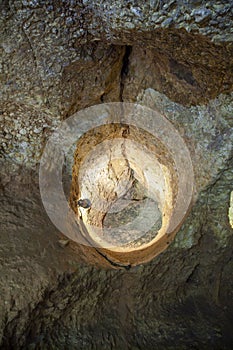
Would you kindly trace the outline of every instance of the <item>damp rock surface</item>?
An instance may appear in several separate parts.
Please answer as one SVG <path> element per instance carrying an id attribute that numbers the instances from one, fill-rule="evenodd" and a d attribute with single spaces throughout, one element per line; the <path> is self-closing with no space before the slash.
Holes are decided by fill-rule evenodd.
<path id="1" fill-rule="evenodd" d="M 233 291 L 232 229 L 228 217 L 232 184 L 232 124 L 233 108 L 232 85 L 232 1 L 164 1 L 160 0 L 140 1 L 71 0 L 67 1 L 2 1 L 0 5 L 0 81 L 1 175 L 0 190 L 1 194 L 0 277 L 0 349 L 151 349 L 232 349 Z M 98 258 L 90 249 L 88 257 L 97 265 L 85 264 L 87 252 L 59 233 L 49 220 L 42 205 L 38 185 L 38 167 L 41 153 L 49 136 L 62 120 L 85 107 L 101 103 L 114 101 L 137 102 L 158 110 L 172 122 L 184 139 L 192 156 L 196 186 L 192 210 L 173 242 L 165 251 L 149 263 L 135 267 L 128 265 L 118 266 L 102 257 L 106 268 L 97 268 Z M 66 178 L 70 181 L 72 167 L 68 161 Z"/>

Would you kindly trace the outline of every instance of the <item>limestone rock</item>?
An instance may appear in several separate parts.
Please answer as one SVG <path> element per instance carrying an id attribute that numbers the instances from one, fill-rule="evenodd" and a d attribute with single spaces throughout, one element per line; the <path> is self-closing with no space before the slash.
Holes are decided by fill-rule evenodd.
<path id="1" fill-rule="evenodd" d="M 179 0 L 163 1 L 83 0 L 53 1 L 21 0 L 11 1 L 3 0 L 0 4 L 0 64 L 1 178 L 0 289 L 0 349 L 147 349 L 151 348 L 172 349 L 232 349 L 233 339 L 232 332 L 233 288 L 232 231 L 228 217 L 232 179 L 232 123 L 233 109 L 232 86 L 233 72 L 232 1 L 183 1 Z M 83 246 L 78 247 L 72 242 L 67 243 L 65 236 L 57 231 L 48 218 L 41 203 L 38 185 L 38 165 L 46 141 L 62 120 L 85 107 L 111 101 L 137 102 L 159 110 L 172 122 L 184 139 L 191 153 L 195 171 L 196 191 L 192 210 L 173 242 L 163 253 L 149 263 L 132 268 L 128 265 L 120 266 L 102 256 L 106 269 L 96 268 L 85 263 L 87 252 Z M 99 257 L 88 250 L 89 259 L 97 265 Z M 70 171 L 66 175 L 70 182 Z M 71 168 L 68 160 L 67 169 Z"/>

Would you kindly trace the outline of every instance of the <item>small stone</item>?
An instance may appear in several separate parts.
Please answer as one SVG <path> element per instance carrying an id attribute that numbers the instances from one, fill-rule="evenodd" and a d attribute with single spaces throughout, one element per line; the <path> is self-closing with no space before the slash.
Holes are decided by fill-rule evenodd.
<path id="1" fill-rule="evenodd" d="M 79 199 L 77 202 L 78 206 L 86 209 L 91 207 L 91 201 L 88 199 Z"/>
<path id="2" fill-rule="evenodd" d="M 22 141 L 20 145 L 21 147 L 21 148 L 25 150 L 28 146 L 28 143 L 24 141 L 23 142 Z"/>
<path id="3" fill-rule="evenodd" d="M 212 11 L 205 8 L 199 8 L 201 9 L 196 9 L 192 11 L 191 15 L 195 17 L 195 21 L 196 23 L 200 23 L 205 20 L 209 18 L 210 17 L 212 12 L 210 12 Z"/>
<path id="4" fill-rule="evenodd" d="M 2 43 L 2 47 L 6 54 L 7 53 L 8 54 L 12 52 L 13 50 L 13 49 L 10 45 L 6 43 Z"/>
<path id="5" fill-rule="evenodd" d="M 155 12 L 157 10 L 160 2 L 159 0 L 150 0 L 150 6 Z"/>
<path id="6" fill-rule="evenodd" d="M 42 130 L 41 128 L 34 128 L 34 130 L 33 130 L 35 134 L 39 134 Z"/>
<path id="7" fill-rule="evenodd" d="M 55 63 L 53 66 L 53 71 L 56 73 L 60 73 L 62 69 L 62 67 L 59 63 Z"/>
<path id="8" fill-rule="evenodd" d="M 26 135 L 27 133 L 28 132 L 24 129 L 22 129 L 19 131 L 21 135 Z"/>
<path id="9" fill-rule="evenodd" d="M 136 8 L 132 7 L 131 10 L 132 13 L 139 17 L 141 16 L 141 13 L 139 8 L 138 7 Z"/>
<path id="10" fill-rule="evenodd" d="M 163 22 L 162 22 L 161 26 L 164 28 L 168 28 L 173 22 L 173 18 L 170 17 L 168 18 Z"/>
<path id="11" fill-rule="evenodd" d="M 156 21 L 156 23 L 160 23 L 166 19 L 166 16 L 160 16 Z"/>
<path id="12" fill-rule="evenodd" d="M 64 248 L 68 245 L 70 241 L 67 239 L 60 239 L 58 242 L 61 247 Z"/>
<path id="13" fill-rule="evenodd" d="M 156 22 L 159 16 L 158 17 L 158 13 L 154 13 L 151 18 L 152 21 L 155 22 Z"/>
<path id="14" fill-rule="evenodd" d="M 163 10 L 167 10 L 171 7 L 170 6 L 174 4 L 175 0 L 170 1 L 169 3 L 167 3 L 163 6 Z"/>
<path id="15" fill-rule="evenodd" d="M 74 22 L 73 18 L 72 17 L 68 17 L 66 20 L 66 25 L 68 25 L 68 26 L 73 24 Z"/>
<path id="16" fill-rule="evenodd" d="M 53 11 L 53 5 L 50 5 L 45 9 L 49 12 Z"/>
<path id="17" fill-rule="evenodd" d="M 133 23 L 129 22 L 125 22 L 125 27 L 129 29 L 134 29 L 135 27 L 135 25 Z"/>
<path id="18" fill-rule="evenodd" d="M 58 29 L 55 27 L 52 28 L 52 33 L 56 35 L 58 34 Z"/>

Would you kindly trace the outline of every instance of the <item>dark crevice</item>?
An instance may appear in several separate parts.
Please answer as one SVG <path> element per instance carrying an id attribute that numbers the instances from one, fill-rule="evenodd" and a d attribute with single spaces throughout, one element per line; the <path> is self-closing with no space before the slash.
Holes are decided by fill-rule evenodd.
<path id="1" fill-rule="evenodd" d="M 104 99 L 105 93 L 104 93 L 100 96 L 100 100 L 103 104 L 104 103 Z"/>
<path id="2" fill-rule="evenodd" d="M 132 46 L 126 45 L 125 49 L 125 53 L 123 57 L 122 63 L 122 67 L 120 77 L 120 101 L 123 102 L 123 93 L 124 89 L 125 79 L 128 73 L 129 69 L 129 58 L 132 51 Z"/>
<path id="3" fill-rule="evenodd" d="M 197 263 L 193 268 L 189 276 L 187 277 L 186 282 L 187 283 L 193 283 L 197 277 L 198 271 L 199 266 L 200 268 L 200 263 Z"/>
<path id="4" fill-rule="evenodd" d="M 114 262 L 109 258 L 105 255 L 99 250 L 97 248 L 93 247 L 97 253 L 107 261 L 111 266 L 115 268 L 129 270 L 131 267 L 131 265 L 126 265 L 119 263 Z M 93 246 L 93 244 L 92 240 L 89 235 L 87 230 L 82 220 L 80 220 L 79 223 L 79 228 L 82 233 L 82 237 L 88 242 L 88 245 Z"/>
<path id="5" fill-rule="evenodd" d="M 99 250 L 95 248 L 96 252 L 100 255 L 106 260 L 107 260 L 107 262 L 111 264 L 111 266 L 115 267 L 119 269 L 119 268 L 127 270 L 129 270 L 131 267 L 130 263 L 129 265 L 126 265 L 114 262 L 111 260 L 105 255 L 100 251 Z"/>

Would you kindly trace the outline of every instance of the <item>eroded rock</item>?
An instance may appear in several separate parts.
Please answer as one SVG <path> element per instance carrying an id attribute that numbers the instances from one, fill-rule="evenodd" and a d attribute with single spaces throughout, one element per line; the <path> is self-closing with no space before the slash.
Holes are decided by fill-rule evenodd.
<path id="1" fill-rule="evenodd" d="M 0 341 L 2 349 L 57 348 L 81 349 L 168 348 L 232 348 L 232 289 L 232 229 L 229 223 L 228 213 L 232 179 L 232 63 L 232 3 L 223 1 L 169 1 L 130 2 L 116 1 L 77 1 L 55 2 L 25 1 L 1 1 L 1 60 L 0 65 L 1 87 L 1 123 L 3 134 L 1 153 L 1 216 L 2 220 L 0 254 Z M 78 254 L 74 243 L 65 239 L 50 223 L 40 201 L 36 168 L 46 140 L 62 119 L 85 107 L 98 103 L 121 100 L 139 102 L 161 111 L 175 126 L 186 142 L 192 156 L 196 181 L 196 201 L 190 214 L 170 247 L 150 263 L 134 268 L 123 266 L 121 271 L 98 269 L 79 263 L 87 257 L 85 248 L 80 245 Z M 95 262 L 96 257 L 90 249 L 89 256 Z"/>

